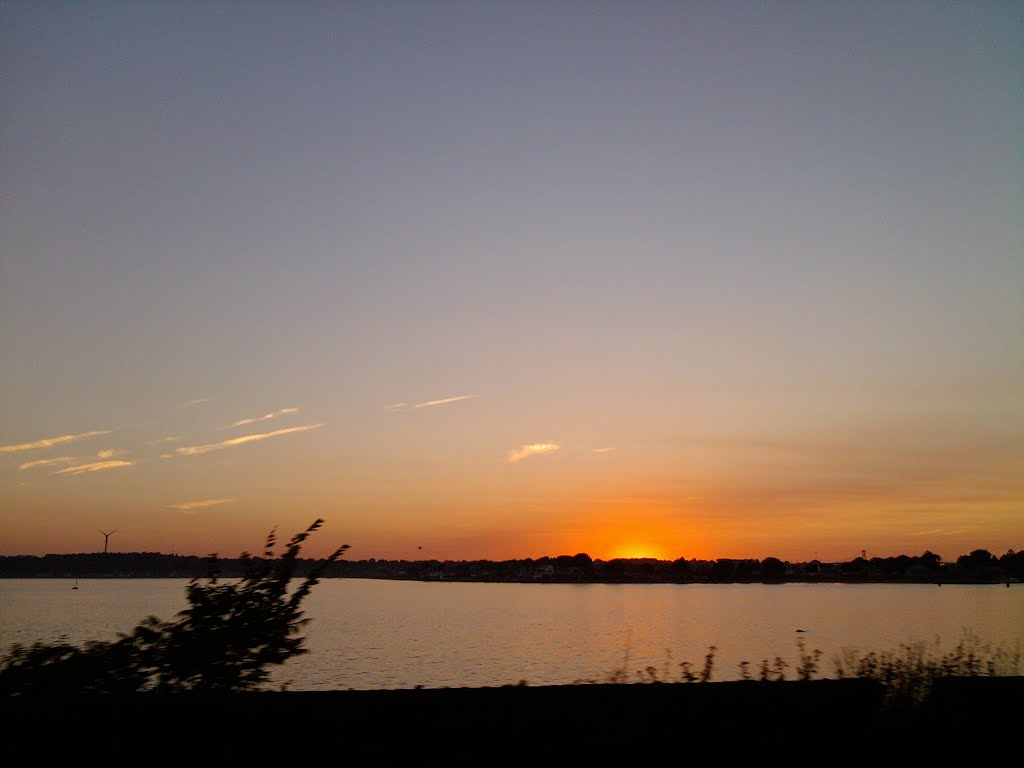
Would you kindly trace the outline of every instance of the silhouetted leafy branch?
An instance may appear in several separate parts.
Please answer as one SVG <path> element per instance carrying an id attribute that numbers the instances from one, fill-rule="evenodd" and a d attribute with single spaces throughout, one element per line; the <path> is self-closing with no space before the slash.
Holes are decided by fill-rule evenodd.
<path id="1" fill-rule="evenodd" d="M 298 586 L 289 591 L 302 545 L 324 522 L 318 519 L 304 531 L 292 537 L 281 556 L 275 558 L 276 532 L 269 532 L 261 558 L 242 553 L 246 573 L 239 581 L 221 582 L 216 573 L 216 556 L 212 556 L 210 574 L 204 579 L 192 579 L 185 590 L 189 607 L 179 613 L 175 620 L 166 622 L 150 615 L 129 634 L 122 634 L 113 642 L 89 642 L 80 647 L 64 643 L 52 644 L 15 645 L 0 662 L 0 694 L 39 693 L 166 691 L 237 691 L 257 689 L 269 679 L 269 668 L 306 651 L 300 631 L 307 621 L 300 606 L 327 567 L 339 559 L 349 546 L 340 547 L 314 567 Z"/>

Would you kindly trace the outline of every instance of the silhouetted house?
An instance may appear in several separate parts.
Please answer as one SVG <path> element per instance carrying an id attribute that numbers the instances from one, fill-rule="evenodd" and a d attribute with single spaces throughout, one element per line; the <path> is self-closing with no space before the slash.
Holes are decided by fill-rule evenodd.
<path id="1" fill-rule="evenodd" d="M 905 569 L 905 575 L 907 579 L 924 580 L 931 580 L 935 578 L 935 572 L 924 565 L 919 563 L 917 564 L 912 564 Z"/>
<path id="2" fill-rule="evenodd" d="M 712 567 L 715 565 L 715 561 L 703 560 L 695 560 L 688 561 L 694 581 L 708 581 Z"/>
<path id="3" fill-rule="evenodd" d="M 885 580 L 886 576 L 885 570 L 877 564 L 871 563 L 866 568 L 866 575 L 869 580 L 876 581 L 880 581 Z"/>

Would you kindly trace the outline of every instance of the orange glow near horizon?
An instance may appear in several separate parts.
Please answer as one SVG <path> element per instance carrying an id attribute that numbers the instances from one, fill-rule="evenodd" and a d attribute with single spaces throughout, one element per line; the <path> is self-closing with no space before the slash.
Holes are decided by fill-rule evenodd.
<path id="1" fill-rule="evenodd" d="M 632 544 L 627 543 L 612 551 L 610 559 L 646 559 L 669 560 L 674 559 L 662 549 L 643 543 Z"/>
<path id="2" fill-rule="evenodd" d="M 681 524 L 674 509 L 650 502 L 638 506 L 634 501 L 617 508 L 588 512 L 588 523 L 567 531 L 560 537 L 565 543 L 564 548 L 573 550 L 568 553 L 585 552 L 595 559 L 608 560 L 618 558 L 652 558 L 662 560 L 674 560 L 680 557 L 694 558 L 703 556 L 706 544 L 705 535 L 697 532 L 692 524 Z"/>

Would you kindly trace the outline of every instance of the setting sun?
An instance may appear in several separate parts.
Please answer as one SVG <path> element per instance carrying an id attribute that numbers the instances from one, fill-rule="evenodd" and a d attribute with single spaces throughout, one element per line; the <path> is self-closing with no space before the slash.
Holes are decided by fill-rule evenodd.
<path id="1" fill-rule="evenodd" d="M 620 558 L 625 559 L 643 559 L 647 558 L 663 560 L 666 559 L 673 559 L 670 554 L 657 547 L 642 543 L 626 544 L 612 550 L 610 559 Z"/>

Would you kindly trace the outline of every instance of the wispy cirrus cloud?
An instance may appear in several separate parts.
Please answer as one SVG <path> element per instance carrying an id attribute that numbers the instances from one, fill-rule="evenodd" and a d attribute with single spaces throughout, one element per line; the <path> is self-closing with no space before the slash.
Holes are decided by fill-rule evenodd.
<path id="1" fill-rule="evenodd" d="M 215 443 L 196 446 L 186 446 L 175 449 L 177 455 L 199 455 L 248 443 L 267 439 L 287 434 L 309 431 L 322 427 L 323 423 L 276 430 L 271 432 L 247 435 Z"/>
<path id="2" fill-rule="evenodd" d="M 239 420 L 225 428 L 233 428 L 264 421 L 271 420 L 283 415 L 298 413 L 299 408 L 289 407 L 268 413 L 263 416 Z"/>
<path id="3" fill-rule="evenodd" d="M 160 445 L 168 443 L 180 441 L 182 438 L 182 436 L 168 436 L 166 437 L 150 441 L 146 444 L 155 446 L 156 445 Z"/>
<path id="4" fill-rule="evenodd" d="M 94 431 L 83 433 L 65 435 L 33 441 L 33 442 L 0 446 L 0 453 L 8 453 L 50 447 L 68 443 L 92 437 L 110 434 L 112 430 L 105 430 L 101 431 Z"/>
<path id="5" fill-rule="evenodd" d="M 178 405 L 179 408 L 190 408 L 202 404 L 213 401 L 215 399 L 211 397 L 204 397 L 202 398 L 198 398 L 186 401 Z"/>
<path id="6" fill-rule="evenodd" d="M 535 443 L 522 445 L 518 449 L 510 450 L 507 454 L 508 461 L 512 463 L 517 463 L 530 457 L 548 454 L 556 452 L 560 449 L 560 445 L 553 443 Z"/>
<path id="7" fill-rule="evenodd" d="M 592 449 L 592 452 L 597 453 L 605 453 L 610 452 L 616 449 L 613 447 L 603 447 L 601 448 L 596 448 Z"/>
<path id="8" fill-rule="evenodd" d="M 130 460 L 109 460 L 89 463 L 65 468 L 54 473 L 55 474 L 72 476 L 117 468 L 133 466 L 137 462 Z"/>
<path id="9" fill-rule="evenodd" d="M 460 395 L 439 399 L 426 401 L 413 404 L 402 402 L 392 404 L 385 407 L 388 411 L 395 413 L 402 413 L 412 409 L 420 409 L 450 404 L 466 400 L 477 398 L 479 395 Z"/>
<path id="10" fill-rule="evenodd" d="M 466 400 L 478 397 L 477 395 L 461 395 L 440 399 L 427 401 L 415 404 L 413 407 L 417 409 L 443 405 Z"/>
<path id="11" fill-rule="evenodd" d="M 114 458 L 114 457 L 127 455 L 130 452 L 122 449 L 101 449 L 96 453 L 96 457 L 103 460 Z"/>
<path id="12" fill-rule="evenodd" d="M 175 509 L 187 512 L 195 509 L 211 507 L 223 504 L 235 502 L 235 498 L 219 498 L 215 499 L 210 499 L 195 501 L 190 501 L 177 504 L 169 505 L 169 508 Z"/>
<path id="13" fill-rule="evenodd" d="M 22 471 L 39 467 L 55 465 L 66 465 L 74 463 L 79 460 L 73 457 L 64 456 L 55 458 L 38 460 L 24 463 L 19 466 L 19 471 Z"/>

